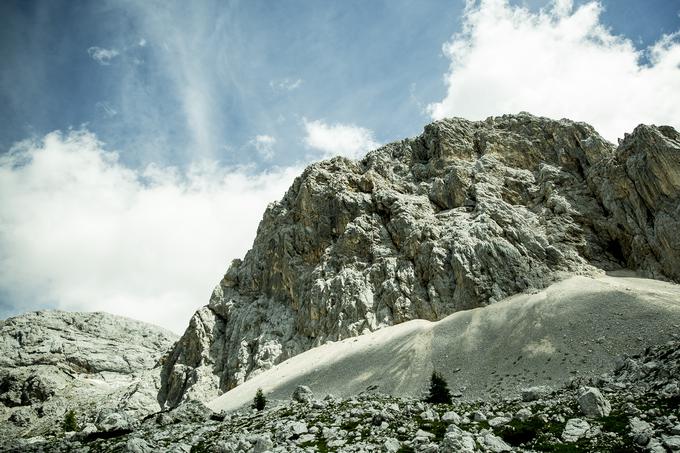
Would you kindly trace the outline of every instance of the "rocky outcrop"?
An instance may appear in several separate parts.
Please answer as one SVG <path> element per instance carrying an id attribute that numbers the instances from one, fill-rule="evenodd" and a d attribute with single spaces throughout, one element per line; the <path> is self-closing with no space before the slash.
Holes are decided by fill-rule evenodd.
<path id="1" fill-rule="evenodd" d="M 342 339 L 413 319 L 438 320 L 455 311 L 486 305 L 520 292 L 541 288 L 568 274 L 588 274 L 629 267 L 646 276 L 679 280 L 680 256 L 680 142 L 677 132 L 668 127 L 640 126 L 616 148 L 586 124 L 519 114 L 473 122 L 453 118 L 429 124 L 421 136 L 381 147 L 359 161 L 336 158 L 311 165 L 295 182 L 280 202 L 272 203 L 265 212 L 252 248 L 242 260 L 234 260 L 205 308 L 200 309 L 164 364 L 159 402 L 168 407 L 190 398 L 208 400 L 281 361 L 324 342 Z"/>
<path id="2" fill-rule="evenodd" d="M 669 278 L 680 282 L 680 235 L 677 230 L 680 225 L 680 134 L 669 126 L 658 127 L 639 125 L 631 135 L 626 135 L 615 153 L 599 163 L 589 172 L 589 182 L 608 214 L 608 221 L 605 227 L 613 248 L 628 267 L 642 270 L 646 276 L 663 279 Z"/>
<path id="3" fill-rule="evenodd" d="M 60 430 L 66 411 L 73 410 L 77 416 L 77 422 L 82 426 L 107 412 L 115 412 L 122 416 L 137 418 L 159 410 L 156 397 L 160 384 L 160 358 L 171 346 L 176 338 L 172 333 L 148 324 L 104 313 L 74 313 L 55 311 L 38 311 L 0 321 L 0 420 L 4 420 L 0 429 L 0 438 L 8 438 L 17 433 L 25 436 Z"/>

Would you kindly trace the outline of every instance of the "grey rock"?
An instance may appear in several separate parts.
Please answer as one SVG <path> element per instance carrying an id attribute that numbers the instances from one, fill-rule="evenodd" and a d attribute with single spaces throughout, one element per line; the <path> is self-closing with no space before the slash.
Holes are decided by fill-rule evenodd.
<path id="1" fill-rule="evenodd" d="M 461 423 L 461 418 L 456 412 L 452 411 L 447 411 L 442 415 L 441 420 L 446 423 L 452 423 L 457 425 Z"/>
<path id="2" fill-rule="evenodd" d="M 506 417 L 495 417 L 488 420 L 489 426 L 493 427 L 491 428 L 496 428 L 504 425 L 510 422 L 511 420 L 510 418 Z"/>
<path id="3" fill-rule="evenodd" d="M 493 434 L 489 433 L 483 436 L 483 443 L 487 450 L 493 452 L 500 452 L 511 451 L 513 447 L 511 447 L 500 438 Z"/>
<path id="4" fill-rule="evenodd" d="M 680 451 L 680 436 L 678 435 L 669 436 L 665 435 L 661 435 L 663 445 L 667 448 L 673 452 L 677 452 Z"/>
<path id="5" fill-rule="evenodd" d="M 528 402 L 535 401 L 547 396 L 553 391 L 550 387 L 546 386 L 533 386 L 535 387 L 525 388 L 521 390 L 521 396 L 523 401 Z"/>
<path id="6" fill-rule="evenodd" d="M 295 421 L 288 425 L 288 429 L 291 434 L 296 435 L 304 434 L 308 432 L 308 428 L 307 424 L 303 422 Z"/>
<path id="7" fill-rule="evenodd" d="M 435 436 L 433 433 L 420 429 L 415 433 L 415 437 L 418 438 L 434 438 Z"/>
<path id="8" fill-rule="evenodd" d="M 126 451 L 132 453 L 150 453 L 154 451 L 147 443 L 144 439 L 134 437 L 129 439 L 126 443 Z"/>
<path id="9" fill-rule="evenodd" d="M 296 444 L 301 445 L 314 441 L 316 437 L 314 434 L 308 433 L 307 434 L 303 434 L 298 437 L 295 441 Z"/>
<path id="10" fill-rule="evenodd" d="M 168 351 L 177 337 L 164 329 L 141 322 L 105 313 L 75 313 L 47 310 L 27 313 L 0 321 L 0 418 L 7 418 L 20 406 L 33 414 L 28 434 L 23 426 L 10 423 L 0 425 L 0 439 L 13 437 L 19 428 L 23 435 L 46 434 L 60 428 L 67 410 L 74 410 L 78 423 L 82 426 L 94 420 L 101 408 L 121 412 L 138 419 L 159 409 L 157 395 L 160 384 L 160 363 L 162 355 Z"/>
<path id="11" fill-rule="evenodd" d="M 487 418 L 485 414 L 479 411 L 476 411 L 472 413 L 472 417 L 475 422 L 482 422 L 487 420 Z"/>
<path id="12" fill-rule="evenodd" d="M 344 439 L 334 439 L 328 442 L 328 447 L 334 448 L 338 448 L 343 446 L 348 442 Z"/>
<path id="13" fill-rule="evenodd" d="M 609 402 L 596 387 L 588 387 L 581 390 L 578 398 L 578 402 L 581 412 L 588 417 L 601 417 L 609 415 L 611 411 L 611 406 Z"/>
<path id="14" fill-rule="evenodd" d="M 533 415 L 530 409 L 528 408 L 522 408 L 515 413 L 514 418 L 521 421 L 524 421 L 528 419 Z"/>
<path id="15" fill-rule="evenodd" d="M 459 452 L 468 453 L 476 451 L 476 444 L 474 438 L 468 433 L 464 432 L 456 427 L 456 429 L 452 429 L 456 425 L 451 425 L 445 434 L 441 446 L 441 451 L 444 453 L 457 453 Z"/>
<path id="16" fill-rule="evenodd" d="M 130 430 L 135 426 L 135 420 L 130 416 L 125 413 L 119 412 L 111 412 L 113 411 L 102 411 L 96 422 L 97 427 L 102 431 L 107 432 L 113 431 Z"/>
<path id="17" fill-rule="evenodd" d="M 566 442 L 575 442 L 584 437 L 590 428 L 590 424 L 586 421 L 582 419 L 574 418 L 568 420 L 564 429 L 562 433 L 562 439 Z"/>
<path id="18" fill-rule="evenodd" d="M 309 403 L 313 401 L 314 395 L 310 388 L 306 386 L 300 385 L 296 387 L 296 388 L 291 396 L 291 398 L 295 401 L 303 403 Z"/>
<path id="19" fill-rule="evenodd" d="M 653 434 L 653 428 L 649 423 L 638 418 L 634 416 L 629 423 L 631 436 L 636 444 L 644 446 L 648 444 Z"/>
<path id="20" fill-rule="evenodd" d="M 274 443 L 269 435 L 265 434 L 258 436 L 254 444 L 253 449 L 253 453 L 262 453 L 270 450 L 274 447 Z"/>
<path id="21" fill-rule="evenodd" d="M 649 443 L 646 446 L 646 451 L 652 453 L 667 453 L 666 449 L 658 439 L 651 439 Z"/>
<path id="22" fill-rule="evenodd" d="M 401 443 L 398 439 L 394 438 L 390 438 L 386 439 L 383 444 L 383 451 L 387 453 L 396 453 L 401 447 Z"/>
<path id="23" fill-rule="evenodd" d="M 433 410 L 428 408 L 420 414 L 420 418 L 425 421 L 438 421 L 439 419 L 439 415 Z"/>

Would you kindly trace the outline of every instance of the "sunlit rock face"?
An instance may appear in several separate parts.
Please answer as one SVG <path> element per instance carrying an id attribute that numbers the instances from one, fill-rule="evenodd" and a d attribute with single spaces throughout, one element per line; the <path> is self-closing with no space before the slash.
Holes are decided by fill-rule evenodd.
<path id="1" fill-rule="evenodd" d="M 0 321 L 0 420 L 8 420 L 0 425 L 0 439 L 7 439 L 19 433 L 23 436 L 40 435 L 60 431 L 65 412 L 73 410 L 81 427 L 95 420 L 104 411 L 114 411 L 136 418 L 160 410 L 156 398 L 160 383 L 160 359 L 177 339 L 175 335 L 159 327 L 106 313 L 74 313 L 49 310 L 29 313 Z"/>
<path id="2" fill-rule="evenodd" d="M 563 120 L 557 121 L 521 113 L 474 122 L 455 118 L 428 124 L 421 136 L 382 146 L 358 162 L 338 157 L 311 165 L 297 178 L 282 200 L 267 207 L 252 248 L 242 260 L 234 260 L 206 306 L 199 310 L 164 364 L 159 402 L 168 407 L 190 398 L 208 400 L 281 361 L 321 343 L 350 337 L 416 318 L 436 320 L 454 312 L 493 303 L 511 295 L 540 288 L 566 276 L 628 268 L 652 278 L 680 280 L 680 135 L 670 127 L 640 126 L 616 148 L 587 124 Z"/>

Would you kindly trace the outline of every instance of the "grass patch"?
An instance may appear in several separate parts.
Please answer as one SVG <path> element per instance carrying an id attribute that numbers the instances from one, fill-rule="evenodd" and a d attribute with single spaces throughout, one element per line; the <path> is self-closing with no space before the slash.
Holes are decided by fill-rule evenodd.
<path id="1" fill-rule="evenodd" d="M 415 453 L 415 451 L 413 447 L 406 445 L 402 445 L 397 451 L 397 453 Z"/>
<path id="2" fill-rule="evenodd" d="M 555 440 L 560 437 L 566 423 L 550 421 L 544 422 L 537 416 L 533 416 L 523 421 L 515 418 L 505 425 L 495 428 L 494 432 L 510 445 L 515 446 L 529 446 L 539 451 L 562 451 L 566 452 L 575 451 L 583 451 L 582 449 L 572 450 L 570 444 L 556 444 Z M 563 447 L 568 447 L 564 450 L 554 450 Z"/>
<path id="3" fill-rule="evenodd" d="M 514 419 L 505 425 L 495 429 L 495 433 L 501 437 L 504 441 L 513 446 L 518 446 L 529 443 L 538 437 L 545 428 L 545 423 L 541 421 L 538 417 L 532 417 L 524 421 Z"/>
<path id="4" fill-rule="evenodd" d="M 627 415 L 619 412 L 612 412 L 610 415 L 599 418 L 598 420 L 602 425 L 603 429 L 606 431 L 627 435 L 629 428 L 629 420 Z"/>

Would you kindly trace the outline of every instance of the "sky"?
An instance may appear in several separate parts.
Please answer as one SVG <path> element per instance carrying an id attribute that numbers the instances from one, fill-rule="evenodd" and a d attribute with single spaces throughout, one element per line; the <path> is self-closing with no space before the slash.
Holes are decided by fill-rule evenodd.
<path id="1" fill-rule="evenodd" d="M 612 143 L 640 123 L 680 125 L 680 0 L 448 0 L 236 1 L 4 0 L 0 8 L 0 318 L 42 308 L 109 312 L 152 322 L 181 334 L 194 310 L 205 304 L 231 261 L 249 250 L 266 205 L 280 198 L 296 176 L 311 162 L 336 155 L 357 158 L 384 143 L 419 134 L 426 123 L 454 115 L 474 120 L 518 111 L 589 122 Z"/>

